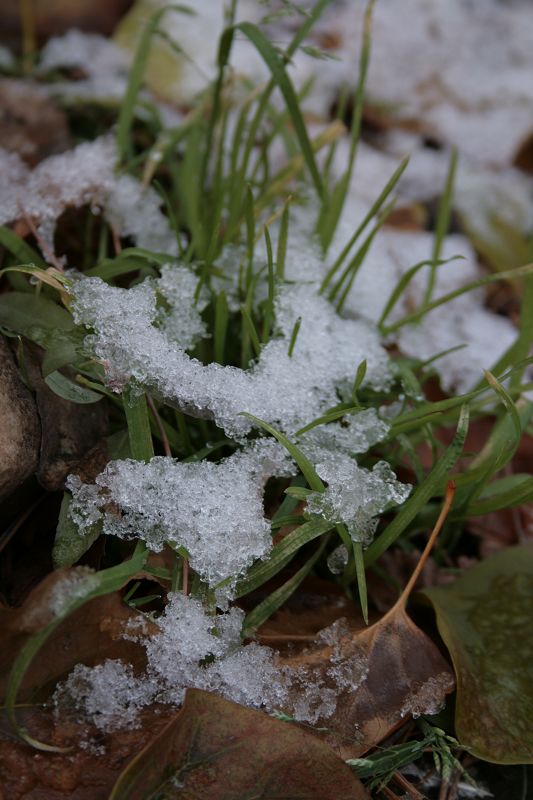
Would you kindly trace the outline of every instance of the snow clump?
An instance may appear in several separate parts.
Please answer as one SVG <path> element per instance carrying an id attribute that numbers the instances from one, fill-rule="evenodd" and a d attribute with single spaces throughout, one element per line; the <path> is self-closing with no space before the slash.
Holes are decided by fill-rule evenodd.
<path id="1" fill-rule="evenodd" d="M 263 487 L 269 477 L 294 473 L 293 464 L 281 446 L 265 438 L 217 463 L 206 461 L 186 463 L 165 457 L 155 457 L 147 464 L 129 459 L 110 462 L 92 485 L 82 484 L 77 476 L 69 476 L 67 484 L 73 496 L 69 514 L 81 531 L 101 520 L 104 533 L 126 539 L 143 539 L 153 551 L 160 551 L 166 542 L 187 550 L 192 568 L 212 587 L 225 580 L 235 581 L 255 560 L 267 556 L 271 546 L 270 526 L 264 515 L 263 502 Z M 108 510 L 118 508 L 120 513 Z"/>

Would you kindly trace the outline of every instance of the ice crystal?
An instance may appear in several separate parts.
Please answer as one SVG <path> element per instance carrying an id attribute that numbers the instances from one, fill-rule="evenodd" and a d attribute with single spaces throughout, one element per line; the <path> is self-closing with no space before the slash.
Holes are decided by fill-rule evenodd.
<path id="1" fill-rule="evenodd" d="M 216 692 L 232 700 L 255 707 L 281 705 L 286 700 L 287 692 L 272 650 L 253 643 L 242 647 L 240 636 L 244 612 L 236 607 L 224 614 L 209 615 L 199 600 L 179 594 L 173 594 L 163 614 L 157 621 L 158 630 L 153 637 L 143 642 L 146 649 L 147 665 L 145 673 L 138 677 L 120 661 L 107 661 L 93 669 L 79 664 L 55 693 L 55 701 L 58 706 L 73 705 L 102 730 L 111 731 L 120 727 L 135 725 L 141 708 L 155 701 L 177 705 L 182 702 L 186 688 L 193 687 Z"/>
<path id="2" fill-rule="evenodd" d="M 344 454 L 317 448 L 311 453 L 318 475 L 328 484 L 324 492 L 312 492 L 307 499 L 307 509 L 310 514 L 321 516 L 335 524 L 344 523 L 353 541 L 367 543 L 371 539 L 377 525 L 377 516 L 385 510 L 389 504 L 401 504 L 408 497 L 411 487 L 398 481 L 387 462 L 380 461 L 370 470 L 360 467 L 354 459 Z"/>
<path id="3" fill-rule="evenodd" d="M 262 497 L 264 484 L 271 475 L 289 474 L 293 469 L 287 456 L 280 446 L 268 440 L 263 440 L 215 464 L 211 462 L 185 463 L 165 457 L 155 457 L 148 464 L 132 460 L 112 461 L 96 479 L 96 485 L 87 487 L 72 475 L 67 481 L 73 495 L 70 515 L 82 530 L 102 518 L 104 533 L 127 539 L 143 539 L 152 550 L 161 550 L 166 541 L 183 548 L 189 553 L 191 565 L 202 578 L 213 586 L 226 579 L 235 580 L 255 559 L 265 557 L 271 546 L 270 526 L 264 515 Z M 106 510 L 111 502 L 113 511 Z"/>

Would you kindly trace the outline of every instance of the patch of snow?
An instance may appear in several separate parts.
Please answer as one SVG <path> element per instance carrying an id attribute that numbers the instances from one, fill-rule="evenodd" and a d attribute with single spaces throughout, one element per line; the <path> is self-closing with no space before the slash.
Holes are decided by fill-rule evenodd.
<path id="1" fill-rule="evenodd" d="M 294 471 L 290 460 L 281 446 L 271 440 L 263 439 L 216 464 L 211 462 L 185 463 L 165 457 L 155 457 L 147 464 L 132 460 L 112 461 L 96 479 L 96 485 L 87 487 L 76 476 L 70 476 L 67 484 L 73 495 L 70 513 L 73 520 L 82 530 L 102 518 L 104 533 L 126 539 L 143 539 L 152 550 L 160 551 L 166 542 L 187 549 L 193 569 L 212 587 L 228 578 L 232 584 L 256 559 L 266 557 L 271 547 L 270 526 L 263 513 L 263 486 L 271 475 L 289 475 Z"/>

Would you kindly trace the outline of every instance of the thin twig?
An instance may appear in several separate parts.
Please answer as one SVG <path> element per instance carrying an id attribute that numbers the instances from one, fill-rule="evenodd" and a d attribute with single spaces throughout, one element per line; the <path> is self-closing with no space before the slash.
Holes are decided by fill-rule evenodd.
<path id="1" fill-rule="evenodd" d="M 146 393 L 147 401 L 151 411 L 153 415 L 160 434 L 163 447 L 166 457 L 172 457 L 172 453 L 169 441 L 166 433 L 161 419 L 154 402 L 150 394 Z"/>

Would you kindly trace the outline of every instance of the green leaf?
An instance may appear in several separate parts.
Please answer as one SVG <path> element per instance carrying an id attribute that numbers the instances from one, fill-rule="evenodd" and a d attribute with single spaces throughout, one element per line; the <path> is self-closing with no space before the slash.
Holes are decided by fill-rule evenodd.
<path id="1" fill-rule="evenodd" d="M 66 400 L 79 404 L 92 404 L 98 402 L 103 399 L 104 395 L 76 383 L 63 375 L 58 370 L 47 375 L 44 379 L 48 387 L 57 395 Z"/>
<path id="2" fill-rule="evenodd" d="M 101 534 L 101 524 L 95 524 L 81 532 L 69 516 L 69 512 L 72 499 L 69 493 L 64 493 L 61 505 L 52 553 L 53 563 L 55 568 L 69 567 L 76 563 L 92 545 Z"/>
<path id="3" fill-rule="evenodd" d="M 502 550 L 468 571 L 450 587 L 425 589 L 422 594 L 430 601 L 436 612 L 439 632 L 450 652 L 457 678 L 457 692 L 455 725 L 458 740 L 478 758 L 501 764 L 516 764 L 533 763 L 533 729 L 531 725 L 531 712 L 533 708 L 533 654 L 531 642 L 531 610 L 533 606 L 533 545 L 528 545 Z"/>

